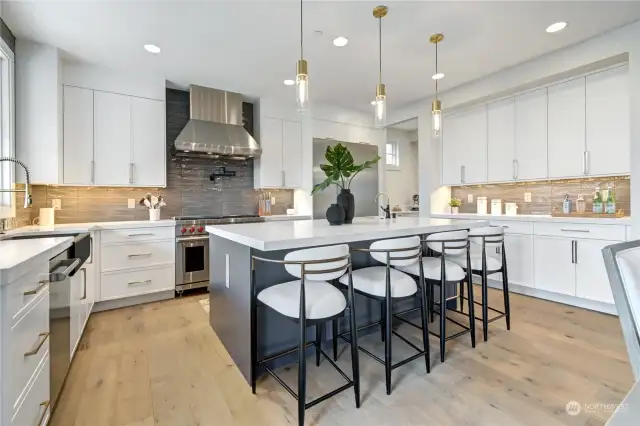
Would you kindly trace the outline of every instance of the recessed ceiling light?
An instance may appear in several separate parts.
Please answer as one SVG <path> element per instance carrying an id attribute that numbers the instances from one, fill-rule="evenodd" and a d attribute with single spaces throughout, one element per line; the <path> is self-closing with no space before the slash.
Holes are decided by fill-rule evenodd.
<path id="1" fill-rule="evenodd" d="M 288 79 L 286 80 L 284 80 L 284 84 L 288 86 L 294 85 L 295 84 L 294 80 Z"/>
<path id="2" fill-rule="evenodd" d="M 437 80 L 441 79 L 445 76 L 444 73 L 437 73 L 432 76 L 432 79 Z"/>
<path id="3" fill-rule="evenodd" d="M 566 29 L 567 23 L 565 22 L 557 22 L 547 27 L 546 32 L 550 33 L 554 33 L 563 30 L 565 27 Z"/>
<path id="4" fill-rule="evenodd" d="M 343 47 L 347 45 L 348 43 L 348 39 L 342 36 L 336 37 L 333 41 L 334 46 L 339 47 Z"/>
<path id="5" fill-rule="evenodd" d="M 145 46 L 144 44 L 144 49 L 149 52 L 155 54 L 160 53 L 161 49 L 157 46 L 152 44 L 146 44 Z"/>

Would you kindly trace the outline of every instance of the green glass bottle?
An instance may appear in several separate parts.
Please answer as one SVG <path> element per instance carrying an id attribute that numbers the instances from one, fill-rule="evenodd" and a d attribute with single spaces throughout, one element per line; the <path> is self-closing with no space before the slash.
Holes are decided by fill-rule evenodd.
<path id="1" fill-rule="evenodd" d="M 599 185 L 595 186 L 595 191 L 593 199 L 592 209 L 593 213 L 600 214 L 604 213 L 603 212 L 603 202 L 601 194 Z"/>
<path id="2" fill-rule="evenodd" d="M 615 214 L 616 212 L 616 206 L 615 195 L 614 190 L 610 184 L 608 187 L 608 194 L 605 206 L 605 212 L 608 214 Z"/>

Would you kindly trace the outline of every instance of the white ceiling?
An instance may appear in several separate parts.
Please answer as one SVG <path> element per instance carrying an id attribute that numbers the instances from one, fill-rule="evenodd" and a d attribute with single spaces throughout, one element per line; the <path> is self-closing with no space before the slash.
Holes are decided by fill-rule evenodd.
<path id="1" fill-rule="evenodd" d="M 34 0 L 3 3 L 3 18 L 16 35 L 57 46 L 73 58 L 104 64 L 116 68 L 160 75 L 178 85 L 197 84 L 240 92 L 249 96 L 293 96 L 293 88 L 284 86 L 283 80 L 294 77 L 295 63 L 299 56 L 299 4 L 296 0 L 230 1 L 192 1 Z M 386 1 L 390 12 L 383 22 L 383 81 L 387 86 L 389 103 L 393 108 L 433 94 L 434 48 L 427 40 L 432 33 L 443 32 L 446 37 L 440 48 L 439 67 L 447 76 L 440 82 L 442 91 L 640 19 L 640 2 L 636 1 Z M 377 23 L 371 14 L 376 3 L 367 1 L 304 1 L 305 56 L 309 63 L 311 99 L 369 111 L 377 81 L 378 61 Z M 566 30 L 555 34 L 546 34 L 545 27 L 560 20 L 570 23 Z M 331 44 L 337 34 L 349 38 L 349 46 L 339 49 Z M 148 42 L 160 46 L 162 54 L 150 55 L 141 47 Z M 315 30 L 323 31 L 323 36 L 314 35 Z"/>
<path id="2" fill-rule="evenodd" d="M 413 119 L 406 120 L 402 122 L 395 123 L 387 127 L 400 130 L 409 131 L 418 130 L 418 122 L 417 118 L 413 118 Z"/>

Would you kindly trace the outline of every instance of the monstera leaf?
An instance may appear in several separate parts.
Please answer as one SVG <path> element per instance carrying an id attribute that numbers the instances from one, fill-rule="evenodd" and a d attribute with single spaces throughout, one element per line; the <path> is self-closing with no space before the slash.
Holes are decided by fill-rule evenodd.
<path id="1" fill-rule="evenodd" d="M 326 179 L 313 187 L 312 194 L 325 189 L 331 185 L 334 184 L 344 189 L 349 188 L 351 180 L 361 171 L 370 167 L 378 162 L 381 157 L 377 156 L 373 159 L 359 165 L 355 165 L 353 157 L 347 147 L 340 143 L 334 146 L 328 146 L 325 153 L 325 158 L 328 164 L 321 164 L 320 168 L 326 174 Z"/>

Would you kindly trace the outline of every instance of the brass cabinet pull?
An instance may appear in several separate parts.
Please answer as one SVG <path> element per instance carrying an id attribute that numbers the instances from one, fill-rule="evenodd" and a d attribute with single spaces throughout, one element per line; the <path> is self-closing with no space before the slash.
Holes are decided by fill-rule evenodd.
<path id="1" fill-rule="evenodd" d="M 128 234 L 128 237 L 147 236 L 153 236 L 156 234 L 152 233 L 139 233 L 137 234 Z"/>
<path id="2" fill-rule="evenodd" d="M 151 280 L 146 280 L 144 281 L 138 281 L 128 282 L 128 285 L 131 286 L 145 284 L 149 284 L 153 281 Z"/>
<path id="3" fill-rule="evenodd" d="M 32 350 L 25 353 L 24 354 L 25 357 L 34 355 L 38 353 L 40 349 L 48 338 L 50 333 L 49 332 L 39 333 L 38 337 L 42 338 L 41 339 L 38 345 Z"/>
<path id="4" fill-rule="evenodd" d="M 128 257 L 131 258 L 135 257 L 150 256 L 153 254 L 151 253 L 142 253 L 138 254 L 129 254 Z"/>
<path id="5" fill-rule="evenodd" d="M 84 294 L 80 299 L 81 301 L 87 299 L 87 275 L 86 268 L 82 268 L 81 271 L 83 274 L 83 294 Z"/>
<path id="6" fill-rule="evenodd" d="M 26 296 L 34 295 L 41 291 L 49 282 L 48 280 L 42 280 L 38 282 L 40 283 L 36 289 L 27 291 L 24 292 L 23 295 Z"/>
<path id="7" fill-rule="evenodd" d="M 44 419 L 49 408 L 50 404 L 50 400 L 46 400 L 48 401 L 41 402 L 39 405 L 39 407 L 43 407 L 43 411 L 39 420 L 37 424 L 39 426 L 41 426 Z"/>

